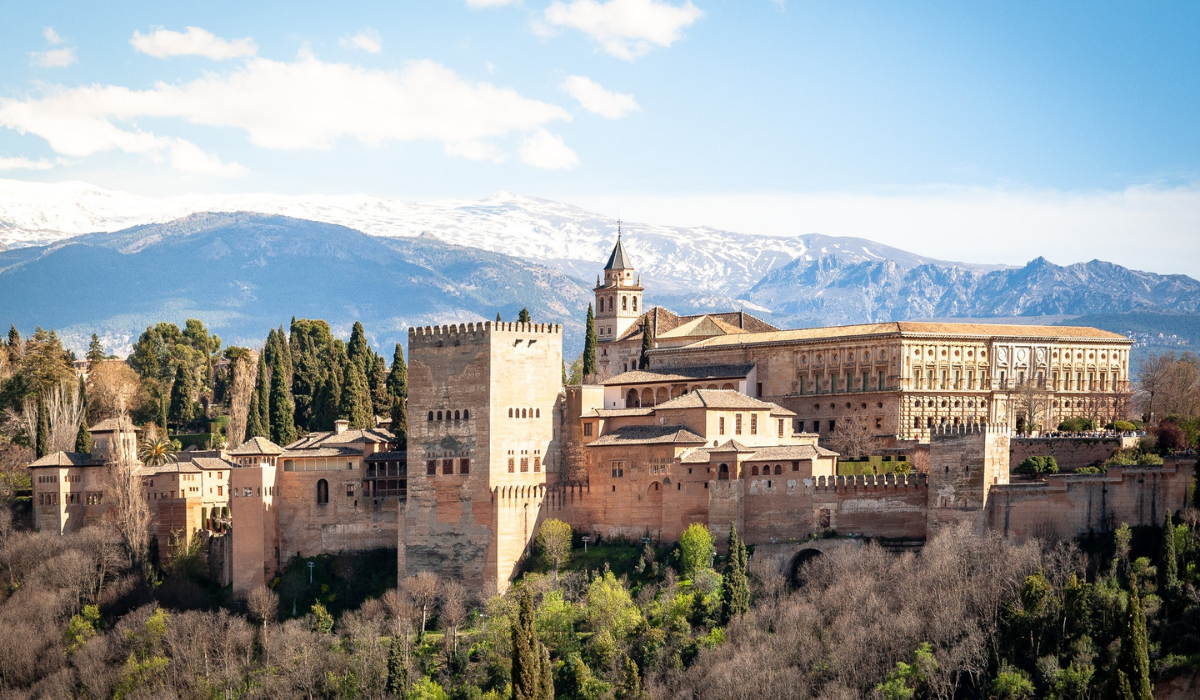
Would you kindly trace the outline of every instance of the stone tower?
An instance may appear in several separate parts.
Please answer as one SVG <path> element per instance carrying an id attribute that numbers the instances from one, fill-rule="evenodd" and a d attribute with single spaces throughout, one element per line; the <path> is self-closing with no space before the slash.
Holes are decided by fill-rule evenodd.
<path id="1" fill-rule="evenodd" d="M 981 528 L 985 525 L 984 514 L 992 487 L 1009 483 L 1010 442 L 1011 434 L 1007 425 L 973 423 L 959 426 L 942 426 L 932 433 L 929 456 L 927 525 L 929 537 L 941 526 L 962 522 L 970 522 Z"/>
<path id="2" fill-rule="evenodd" d="M 643 312 L 642 297 L 644 289 L 640 284 L 640 277 L 636 275 L 632 262 L 625 250 L 621 238 L 619 222 L 618 225 L 618 240 L 604 269 L 603 283 L 598 279 L 594 290 L 596 299 L 595 312 L 595 322 L 598 342 L 612 341 L 621 337 L 637 320 Z"/>
<path id="3" fill-rule="evenodd" d="M 485 581 L 494 582 L 501 591 L 507 588 L 518 562 L 531 543 L 543 514 L 548 483 L 557 481 L 561 455 L 555 418 L 561 389 L 562 338 L 560 325 L 489 322 L 409 329 L 408 462 L 408 498 L 399 533 L 400 578 L 426 569 L 479 586 Z"/>

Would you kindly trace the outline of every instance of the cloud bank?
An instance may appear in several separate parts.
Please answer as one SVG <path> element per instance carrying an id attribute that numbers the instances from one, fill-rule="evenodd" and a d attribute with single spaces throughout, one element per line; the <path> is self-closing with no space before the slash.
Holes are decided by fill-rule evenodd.
<path id="1" fill-rule="evenodd" d="M 129 43 L 139 52 L 158 58 L 166 58 L 180 56 L 199 56 L 218 61 L 253 56 L 257 53 L 257 47 L 254 41 L 249 38 L 226 40 L 198 27 L 187 27 L 187 31 L 182 33 L 161 28 L 147 35 L 135 31 Z"/>
<path id="2" fill-rule="evenodd" d="M 668 47 L 682 36 L 682 31 L 705 14 L 688 0 L 682 5 L 678 6 L 656 0 L 611 0 L 604 2 L 593 0 L 573 0 L 566 2 L 554 0 L 545 11 L 544 19 L 551 26 L 578 29 L 599 43 L 607 53 L 624 60 L 631 61 L 648 53 L 655 47 Z"/>
<path id="3" fill-rule="evenodd" d="M 609 119 L 619 119 L 632 112 L 641 110 L 633 95 L 616 93 L 606 90 L 601 86 L 587 77 L 571 75 L 561 85 L 562 89 L 579 102 L 585 110 L 605 117 Z"/>

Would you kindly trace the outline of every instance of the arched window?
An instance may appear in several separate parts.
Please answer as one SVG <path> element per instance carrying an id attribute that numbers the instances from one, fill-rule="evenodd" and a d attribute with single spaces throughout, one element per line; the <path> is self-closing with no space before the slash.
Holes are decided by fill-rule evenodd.
<path id="1" fill-rule="evenodd" d="M 436 415 L 436 419 L 439 421 L 443 420 L 442 411 L 438 410 Z"/>
<path id="2" fill-rule="evenodd" d="M 780 465 L 775 465 L 774 472 L 775 475 L 781 475 L 782 473 L 782 466 Z"/>
<path id="3" fill-rule="evenodd" d="M 508 417 L 513 419 L 514 415 L 514 410 L 513 408 L 509 408 L 508 413 Z"/>
<path id="4" fill-rule="evenodd" d="M 538 409 L 535 409 L 535 417 L 540 418 L 540 408 L 536 408 Z"/>
<path id="5" fill-rule="evenodd" d="M 464 409 L 463 412 L 463 420 L 469 420 L 469 409 Z"/>
<path id="6" fill-rule="evenodd" d="M 432 422 L 434 419 L 434 414 L 431 410 L 428 414 L 428 421 Z"/>
<path id="7" fill-rule="evenodd" d="M 328 482 L 324 479 L 320 479 L 317 483 L 316 488 L 316 496 L 318 505 L 328 504 L 329 496 Z"/>
<path id="8" fill-rule="evenodd" d="M 527 409 L 521 409 L 521 416 L 522 418 L 526 418 L 527 416 Z"/>
<path id="9" fill-rule="evenodd" d="M 624 311 L 628 310 L 628 299 L 626 296 L 622 296 L 622 311 Z"/>
<path id="10" fill-rule="evenodd" d="M 757 476 L 759 472 L 758 466 L 754 465 L 751 469 L 751 472 L 753 476 Z"/>
<path id="11" fill-rule="evenodd" d="M 638 309 L 638 299 L 635 295 L 632 299 L 632 310 L 636 312 Z"/>
<path id="12" fill-rule="evenodd" d="M 729 480 L 729 468 L 727 464 L 723 463 L 719 465 L 718 475 L 718 479 L 723 480 Z"/>
<path id="13" fill-rule="evenodd" d="M 460 420 L 460 411 L 456 410 L 454 413 L 454 420 L 456 421 Z"/>

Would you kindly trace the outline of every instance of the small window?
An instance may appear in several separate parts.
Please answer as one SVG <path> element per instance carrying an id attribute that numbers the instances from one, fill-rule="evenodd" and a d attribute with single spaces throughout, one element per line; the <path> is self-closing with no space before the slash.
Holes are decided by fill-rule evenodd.
<path id="1" fill-rule="evenodd" d="M 777 475 L 781 475 L 782 473 L 782 465 L 775 465 L 774 470 L 774 474 Z"/>
<path id="2" fill-rule="evenodd" d="M 436 460 L 427 460 L 427 475 L 432 476 L 436 475 L 437 471 L 437 464 Z"/>
<path id="3" fill-rule="evenodd" d="M 784 420 L 779 418 L 778 422 L 777 433 L 777 437 L 781 438 L 784 437 Z"/>
<path id="4" fill-rule="evenodd" d="M 507 473 L 515 473 L 515 459 L 509 456 L 507 466 Z"/>
<path id="5" fill-rule="evenodd" d="M 454 420 L 456 421 L 461 420 L 461 416 L 460 411 L 456 410 L 454 413 Z"/>
<path id="6" fill-rule="evenodd" d="M 541 460 L 540 456 L 535 455 L 533 458 L 533 472 L 541 472 Z"/>
<path id="7" fill-rule="evenodd" d="M 464 409 L 463 412 L 463 420 L 469 420 L 469 409 Z"/>
<path id="8" fill-rule="evenodd" d="M 835 420 L 831 419 L 828 423 L 829 427 L 829 432 L 834 432 L 836 428 L 835 427 Z"/>
<path id="9" fill-rule="evenodd" d="M 324 479 L 319 479 L 316 485 L 316 496 L 317 504 L 327 504 L 329 500 L 328 482 Z"/>
<path id="10" fill-rule="evenodd" d="M 742 435 L 742 414 L 738 413 L 739 414 L 735 414 L 735 435 Z"/>
<path id="11" fill-rule="evenodd" d="M 354 485 L 351 481 L 345 484 L 346 488 L 346 496 L 351 499 L 354 495 Z"/>
<path id="12" fill-rule="evenodd" d="M 593 424 L 589 421 L 584 423 L 583 428 L 583 432 L 584 436 L 588 436 L 588 437 L 592 436 L 593 432 Z"/>
<path id="13" fill-rule="evenodd" d="M 508 412 L 508 416 L 509 418 L 513 418 L 514 416 L 514 412 L 513 408 L 509 408 Z"/>
<path id="14" fill-rule="evenodd" d="M 520 462 L 520 472 L 525 473 L 529 471 L 529 461 L 528 457 L 521 457 Z"/>
<path id="15" fill-rule="evenodd" d="M 442 411 L 438 410 L 436 416 L 437 421 L 441 421 L 443 420 Z"/>
<path id="16" fill-rule="evenodd" d="M 611 478 L 623 478 L 625 462 L 623 461 L 613 461 L 611 464 Z"/>
<path id="17" fill-rule="evenodd" d="M 719 419 L 719 434 L 724 436 L 725 432 L 725 416 L 720 416 Z"/>
<path id="18" fill-rule="evenodd" d="M 431 410 L 428 414 L 428 421 L 431 422 L 434 420 L 434 414 Z"/>
<path id="19" fill-rule="evenodd" d="M 536 413 L 535 417 L 540 418 L 540 408 L 536 408 L 538 409 L 535 409 L 535 413 Z"/>
<path id="20" fill-rule="evenodd" d="M 753 465 L 751 468 L 751 474 L 754 476 L 758 476 L 759 473 L 759 469 L 757 465 Z"/>
<path id="21" fill-rule="evenodd" d="M 442 459 L 442 473 L 445 475 L 452 475 L 454 472 L 454 459 Z"/>
<path id="22" fill-rule="evenodd" d="M 521 409 L 521 418 L 527 418 L 527 409 Z"/>
<path id="23" fill-rule="evenodd" d="M 459 460 L 459 474 L 466 475 L 470 473 L 470 458 L 463 458 Z"/>
<path id="24" fill-rule="evenodd" d="M 757 414 L 750 414 L 750 435 L 757 435 Z"/>

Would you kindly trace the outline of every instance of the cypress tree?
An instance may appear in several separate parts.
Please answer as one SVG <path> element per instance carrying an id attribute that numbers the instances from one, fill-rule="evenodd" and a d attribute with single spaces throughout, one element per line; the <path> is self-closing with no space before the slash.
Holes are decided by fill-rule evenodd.
<path id="1" fill-rule="evenodd" d="M 501 315 L 499 311 L 498 311 L 496 315 L 495 323 L 501 323 L 502 321 Z"/>
<path id="2" fill-rule="evenodd" d="M 10 330 L 7 337 L 7 349 L 10 360 L 14 364 L 20 361 L 22 346 L 21 337 L 14 325 L 10 325 Z"/>
<path id="3" fill-rule="evenodd" d="M 654 346 L 654 339 L 652 334 L 648 315 L 643 322 L 643 330 L 640 359 L 639 364 L 639 369 L 645 369 L 649 368 L 649 358 L 648 353 Z"/>
<path id="4" fill-rule="evenodd" d="M 365 332 L 361 322 L 356 321 L 353 326 L 351 336 L 347 346 L 347 356 L 351 363 L 358 365 L 360 370 L 365 373 L 368 369 L 368 356 L 370 349 L 365 338 Z"/>
<path id="5" fill-rule="evenodd" d="M 342 395 L 341 378 L 343 369 L 335 367 L 328 370 L 327 376 L 323 379 L 314 403 L 314 427 L 320 430 L 332 430 L 334 421 L 338 420 Z"/>
<path id="6" fill-rule="evenodd" d="M 338 413 L 340 417 L 348 420 L 353 428 L 366 428 L 373 427 L 373 418 L 371 410 L 371 401 L 366 379 L 360 366 L 349 360 L 346 365 L 342 381 L 341 398 Z"/>
<path id="7" fill-rule="evenodd" d="M 192 396 L 194 387 L 191 378 L 191 373 L 186 370 L 181 362 L 177 367 L 175 378 L 170 393 L 170 401 L 168 413 L 168 418 L 174 421 L 182 427 L 191 422 L 193 415 L 193 405 Z"/>
<path id="8" fill-rule="evenodd" d="M 394 696 L 401 698 L 406 697 L 408 681 L 408 669 L 404 659 L 402 639 L 398 633 L 392 637 L 388 652 L 386 682 L 388 692 Z"/>
<path id="9" fill-rule="evenodd" d="M 258 420 L 261 431 L 260 436 L 270 438 L 270 375 L 267 369 L 265 351 L 260 355 L 259 366 L 259 374 L 256 383 L 256 391 L 258 395 Z"/>
<path id="10" fill-rule="evenodd" d="M 737 533 L 736 526 L 732 526 L 729 537 L 729 552 L 723 577 L 722 594 L 722 618 L 726 623 L 737 615 L 747 612 L 750 607 L 750 594 L 749 583 L 746 570 L 747 566 L 747 549 Z"/>
<path id="11" fill-rule="evenodd" d="M 48 453 L 48 440 L 49 436 L 48 417 L 44 394 L 39 393 L 37 400 L 37 417 L 35 441 L 35 458 L 39 459 Z"/>
<path id="12" fill-rule="evenodd" d="M 1125 621 L 1117 663 L 1118 684 L 1124 697 L 1134 700 L 1153 700 L 1148 655 L 1148 645 L 1145 616 L 1139 596 L 1136 580 L 1131 580 L 1130 591 Z"/>
<path id="13" fill-rule="evenodd" d="M 372 361 L 368 379 L 374 415 L 379 416 L 389 415 L 392 404 L 392 399 L 388 387 L 388 372 L 386 362 L 382 356 L 372 352 Z"/>
<path id="14" fill-rule="evenodd" d="M 402 346 L 398 342 L 395 347 L 391 368 L 387 380 L 387 389 L 392 401 L 390 411 L 391 421 L 391 432 L 395 435 L 397 445 L 402 449 L 406 447 L 407 439 L 406 405 L 407 395 L 407 368 Z"/>
<path id="15" fill-rule="evenodd" d="M 1162 582 L 1165 594 L 1174 594 L 1179 587 L 1178 574 L 1178 563 L 1174 539 L 1174 528 L 1170 512 L 1167 513 L 1163 530 L 1163 543 L 1161 569 L 1164 574 Z"/>
<path id="16" fill-rule="evenodd" d="M 285 366 L 285 359 L 281 354 L 277 354 L 273 368 L 270 391 L 270 432 L 272 441 L 279 445 L 286 445 L 294 441 L 296 434 L 294 422 L 294 411 L 295 407 L 291 397 L 290 388 L 286 382 L 287 374 Z"/>
<path id="17" fill-rule="evenodd" d="M 534 624 L 533 593 L 528 589 L 523 589 L 520 594 L 518 615 L 512 626 L 512 700 L 553 700 L 553 685 L 551 680 L 547 689 L 550 669 L 543 667 L 549 665 L 548 652 L 538 640 Z"/>
<path id="18" fill-rule="evenodd" d="M 518 323 L 531 323 L 531 317 L 529 312 L 527 308 L 522 308 L 518 315 Z"/>
<path id="19" fill-rule="evenodd" d="M 642 697 L 640 677 L 636 663 L 626 655 L 623 655 L 622 671 L 620 681 L 616 689 L 614 697 L 618 700 L 636 700 Z"/>
<path id="20" fill-rule="evenodd" d="M 583 357 L 582 374 L 586 383 L 588 377 L 595 375 L 597 370 L 596 363 L 596 351 L 597 341 L 595 327 L 595 319 L 593 309 L 591 304 L 589 304 L 586 321 L 585 338 Z"/>
<path id="21" fill-rule="evenodd" d="M 79 392 L 82 409 L 80 425 L 77 434 L 74 448 L 74 452 L 82 454 L 90 454 L 92 450 L 91 438 L 88 430 L 87 413 L 87 404 L 86 385 L 82 377 L 80 379 Z"/>
<path id="22" fill-rule="evenodd" d="M 245 439 L 248 440 L 254 437 L 263 437 L 263 431 L 261 423 L 261 413 L 259 409 L 259 394 L 255 390 L 251 395 L 250 401 L 247 413 L 247 421 Z"/>

